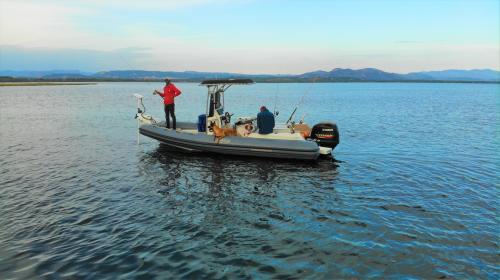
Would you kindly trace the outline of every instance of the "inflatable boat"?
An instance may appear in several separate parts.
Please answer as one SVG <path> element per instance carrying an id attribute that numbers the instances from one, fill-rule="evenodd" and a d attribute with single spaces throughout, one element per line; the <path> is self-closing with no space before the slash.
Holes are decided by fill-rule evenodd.
<path id="1" fill-rule="evenodd" d="M 286 124 L 277 124 L 274 128 L 272 133 L 266 134 L 259 134 L 255 117 L 239 117 L 235 122 L 231 122 L 233 114 L 224 110 L 224 94 L 231 85 L 247 85 L 255 83 L 249 79 L 227 79 L 223 80 L 204 80 L 200 85 L 207 87 L 208 91 L 206 113 L 199 116 L 197 122 L 177 122 L 177 130 L 167 129 L 164 122 L 158 122 L 146 113 L 142 102 L 143 96 L 136 94 L 138 106 L 136 117 L 138 124 L 139 134 L 155 139 L 168 146 L 191 152 L 205 152 L 229 155 L 302 160 L 316 160 L 320 156 L 331 156 L 331 152 L 339 143 L 339 132 L 336 124 L 331 122 L 318 123 L 311 128 L 305 123 L 292 121 L 293 112 Z M 245 131 L 245 133 L 222 137 L 214 134 L 214 126 L 229 129 L 233 131 Z"/>

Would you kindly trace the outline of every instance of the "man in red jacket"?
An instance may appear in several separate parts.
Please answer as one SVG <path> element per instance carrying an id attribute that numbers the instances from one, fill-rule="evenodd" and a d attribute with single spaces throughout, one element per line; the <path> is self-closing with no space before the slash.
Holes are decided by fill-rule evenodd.
<path id="1" fill-rule="evenodd" d="M 166 84 L 164 88 L 164 92 L 162 93 L 156 90 L 155 90 L 153 94 L 157 94 L 163 98 L 164 102 L 164 108 L 167 128 L 170 128 L 170 121 L 169 114 L 172 118 L 173 123 L 173 127 L 174 131 L 176 128 L 176 124 L 175 107 L 174 98 L 180 95 L 181 91 L 168 79 L 164 79 Z"/>

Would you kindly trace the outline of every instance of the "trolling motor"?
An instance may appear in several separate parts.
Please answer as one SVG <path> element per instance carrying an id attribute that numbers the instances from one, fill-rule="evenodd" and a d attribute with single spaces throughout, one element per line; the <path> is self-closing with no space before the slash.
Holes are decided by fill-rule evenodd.
<path id="1" fill-rule="evenodd" d="M 138 119 L 138 124 L 139 126 L 141 122 L 142 123 L 153 124 L 157 122 L 149 115 L 146 115 L 146 108 L 143 103 L 143 96 L 139 94 L 135 94 L 133 95 L 137 100 L 137 113 L 134 118 L 137 119 Z M 142 105 L 142 110 L 141 108 Z"/>
<path id="2" fill-rule="evenodd" d="M 144 124 L 156 124 L 156 121 L 151 117 L 153 116 L 147 115 L 145 114 L 146 110 L 146 108 L 143 103 L 143 96 L 139 94 L 133 94 L 133 95 L 137 100 L 137 112 L 134 118 L 137 119 L 137 142 L 139 145 L 140 141 L 140 134 L 139 130 L 141 125 Z M 141 108 L 142 105 L 142 110 Z"/>
<path id="3" fill-rule="evenodd" d="M 140 114 L 141 114 L 146 111 L 146 109 L 142 101 L 143 97 L 142 95 L 137 94 L 133 94 L 134 98 L 135 96 L 137 100 L 137 109 L 138 111 L 136 115 L 135 116 L 136 120 L 138 116 Z M 143 112 L 140 108 L 140 106 L 142 106 L 144 110 Z"/>

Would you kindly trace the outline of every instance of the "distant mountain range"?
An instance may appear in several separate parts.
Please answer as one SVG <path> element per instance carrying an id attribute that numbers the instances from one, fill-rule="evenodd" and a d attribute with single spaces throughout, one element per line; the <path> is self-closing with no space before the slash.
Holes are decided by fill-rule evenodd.
<path id="1" fill-rule="evenodd" d="M 444 82 L 449 81 L 476 82 L 500 82 L 500 71 L 488 69 L 462 70 L 453 70 L 414 72 L 406 74 L 401 74 L 386 72 L 375 68 L 351 69 L 336 68 L 330 71 L 319 71 L 309 72 L 298 75 L 247 74 L 229 73 L 226 72 L 168 71 L 125 70 L 105 71 L 94 73 L 83 72 L 76 70 L 27 71 L 4 71 L 0 70 L 0 76 L 3 76 L 2 81 L 10 77 L 17 79 L 68 80 L 131 80 L 135 81 L 146 80 L 160 80 L 167 78 L 184 81 L 198 81 L 217 78 L 223 79 L 232 78 L 251 78 L 260 82 L 307 82 L 311 81 L 328 82 L 365 82 L 369 81 L 382 82 L 440 81 Z"/>
<path id="2" fill-rule="evenodd" d="M 500 81 L 500 71 L 490 70 L 491 69 L 473 70 L 448 70 L 438 71 L 416 72 L 405 74 L 399 74 L 387 72 L 373 68 L 367 68 L 355 70 L 349 69 L 336 68 L 328 72 L 324 71 L 318 71 L 305 73 L 298 76 L 304 78 L 337 79 L 342 78 L 363 81 L 415 81 L 419 80 L 424 81 Z"/>

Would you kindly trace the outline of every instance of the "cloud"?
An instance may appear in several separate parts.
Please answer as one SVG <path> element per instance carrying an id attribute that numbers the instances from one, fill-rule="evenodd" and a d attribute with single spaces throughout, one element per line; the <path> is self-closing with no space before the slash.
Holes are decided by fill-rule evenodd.
<path id="1" fill-rule="evenodd" d="M 297 73 L 337 67 L 351 67 L 355 68 L 376 67 L 395 72 L 413 71 L 440 68 L 499 68 L 499 51 L 498 42 L 471 40 L 455 42 L 446 38 L 440 41 L 417 37 L 411 33 L 379 40 L 356 35 L 355 39 L 341 33 L 330 40 L 324 39 L 339 31 L 326 25 L 318 25 L 313 37 L 307 32 L 288 34 L 296 26 L 302 27 L 304 23 L 279 21 L 279 14 L 274 14 L 268 25 L 257 25 L 250 16 L 260 12 L 261 5 L 239 9 L 238 16 L 223 20 L 211 25 L 207 25 L 207 18 L 199 19 L 197 12 L 208 10 L 212 13 L 219 10 L 217 5 L 233 5 L 235 1 L 215 0 L 192 0 L 182 1 L 164 0 L 140 1 L 96 0 L 58 1 L 54 0 L 38 1 L 0 0 L 0 46 L 0 68 L 7 69 L 43 70 L 61 68 L 76 68 L 87 71 L 122 69 L 224 71 L 256 73 Z M 274 22 L 283 26 L 280 30 L 271 28 Z M 174 20 L 163 15 L 175 15 Z M 350 29 L 341 28 L 347 34 Z M 167 12 L 173 10 L 180 11 L 175 13 Z"/>
<path id="2" fill-rule="evenodd" d="M 74 69 L 93 72 L 97 71 L 119 69 L 141 69 L 145 67 L 140 63 L 147 55 L 148 49 L 144 48 L 128 48 L 109 51 L 100 51 L 84 49 L 64 49 L 42 48 L 27 48 L 16 46 L 5 46 L 0 46 L 0 70 L 32 70 L 37 71 L 55 69 Z"/>
<path id="3" fill-rule="evenodd" d="M 79 1 L 72 1 L 75 5 L 79 5 L 83 4 L 91 6 L 98 8 L 108 8 L 128 10 L 139 11 L 137 10 L 148 11 L 169 11 L 189 8 L 198 6 L 220 4 L 230 3 L 235 1 L 223 0 L 158 0 L 138 1 L 110 0 L 103 1 L 97 0 L 81 0 Z"/>
<path id="4" fill-rule="evenodd" d="M 103 50 L 111 50 L 122 47 L 137 47 L 154 44 L 178 42 L 183 40 L 183 34 L 188 33 L 184 27 L 167 19 L 158 18 L 158 12 L 190 8 L 197 6 L 223 4 L 229 1 L 221 0 L 192 0 L 176 1 L 172 0 L 128 1 L 120 1 L 116 0 L 100 1 L 95 0 L 63 1 L 50 0 L 46 1 L 26 1 L 0 0 L 0 44 L 20 45 L 25 47 L 66 48 L 77 48 Z M 127 15 L 138 17 L 131 21 Z M 154 18 L 147 13 L 155 11 Z M 165 30 L 169 31 L 170 36 L 165 36 Z"/>
<path id="5" fill-rule="evenodd" d="M 395 41 L 396 44 L 413 44 L 420 43 L 419 41 L 409 40 L 401 40 L 399 41 Z"/>
<path id="6" fill-rule="evenodd" d="M 73 8 L 69 6 L 28 1 L 26 2 L 0 0 L 0 42 L 3 44 L 15 44 L 27 46 L 39 46 L 48 45 L 55 46 L 52 44 L 63 41 L 70 41 L 81 35 L 77 35 L 78 30 L 77 26 L 73 23 L 73 18 L 78 16 L 87 15 L 92 11 L 79 8 Z"/>

